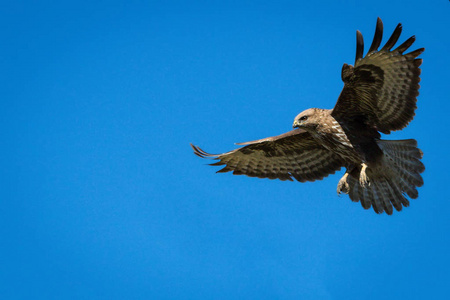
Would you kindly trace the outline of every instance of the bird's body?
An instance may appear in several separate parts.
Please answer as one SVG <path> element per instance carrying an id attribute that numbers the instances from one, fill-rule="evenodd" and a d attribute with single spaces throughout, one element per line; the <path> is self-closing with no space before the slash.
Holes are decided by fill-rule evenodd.
<path id="1" fill-rule="evenodd" d="M 406 197 L 418 198 L 417 188 L 424 184 L 420 174 L 426 169 L 421 162 L 422 154 L 415 140 L 382 141 L 380 132 L 387 134 L 394 130 L 402 129 L 413 119 L 419 87 L 421 59 L 416 58 L 425 50 L 422 48 L 403 55 L 414 41 L 413 36 L 391 52 L 401 33 L 400 23 L 382 49 L 378 51 L 381 41 L 383 28 L 382 21 L 378 19 L 374 39 L 367 55 L 363 57 L 363 41 L 361 33 L 357 32 L 357 53 L 354 67 L 344 63 L 341 77 L 345 84 L 334 109 L 309 108 L 294 118 L 293 131 L 277 136 L 240 144 L 246 146 L 229 152 L 217 155 L 207 153 L 196 146 L 192 146 L 196 154 L 202 157 L 218 159 L 213 165 L 226 165 L 220 172 L 232 171 L 237 175 L 243 174 L 255 177 L 286 180 L 313 181 L 333 173 L 342 167 L 346 167 L 347 171 L 338 183 L 337 191 L 349 194 L 352 201 L 360 201 L 365 209 L 372 207 L 378 213 L 385 212 L 392 215 L 393 208 L 399 211 L 410 203 Z"/>
<path id="2" fill-rule="evenodd" d="M 352 122 L 348 122 L 344 120 L 340 120 L 333 117 L 332 110 L 313 108 L 299 114 L 296 119 L 297 120 L 307 115 L 308 117 L 303 124 L 294 124 L 295 127 L 301 128 L 308 132 L 315 140 L 325 148 L 341 156 L 349 165 L 367 163 L 376 163 L 382 153 L 376 142 L 380 138 L 380 134 L 375 130 L 362 123 L 356 121 Z"/>
<path id="3" fill-rule="evenodd" d="M 315 140 L 325 148 L 340 155 L 345 161 L 358 162 L 366 159 L 361 147 L 361 142 L 366 142 L 373 141 L 373 138 L 365 136 L 355 135 L 353 130 L 349 130 L 351 125 L 344 122 L 340 122 L 331 115 L 332 110 L 324 109 L 312 108 L 300 114 L 297 118 L 298 119 L 306 114 L 308 117 L 307 123 L 300 127 L 308 132 Z M 362 137 L 365 140 L 361 140 Z"/>

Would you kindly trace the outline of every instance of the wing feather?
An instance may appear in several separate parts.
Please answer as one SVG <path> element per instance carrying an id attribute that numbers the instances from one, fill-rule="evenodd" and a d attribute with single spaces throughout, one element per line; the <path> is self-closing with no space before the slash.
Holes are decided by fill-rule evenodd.
<path id="1" fill-rule="evenodd" d="M 386 134 L 394 130 L 401 130 L 414 118 L 419 87 L 422 59 L 417 58 L 425 49 L 421 48 L 403 55 L 415 41 L 415 36 L 411 37 L 395 49 L 391 50 L 399 39 L 402 29 L 401 23 L 397 26 L 390 38 L 381 50 L 377 50 L 381 42 L 383 27 L 382 20 L 378 18 L 374 40 L 366 56 L 362 58 L 363 46 L 363 37 L 358 31 L 357 40 L 357 49 L 355 67 L 344 64 L 342 71 L 342 78 L 345 84 L 340 96 L 332 113 L 335 118 L 346 120 L 362 119 L 367 124 Z"/>
<path id="2" fill-rule="evenodd" d="M 380 46 L 382 40 L 383 30 L 383 24 L 380 18 L 378 18 L 377 21 L 376 29 L 373 41 L 369 49 L 368 53 L 371 53 L 377 51 L 379 46 Z"/>
<path id="3" fill-rule="evenodd" d="M 381 51 L 390 51 L 392 48 L 397 42 L 401 34 L 402 30 L 402 25 L 400 24 L 398 24 L 393 33 L 389 39 L 386 43 L 385 46 L 382 47 Z"/>
<path id="4" fill-rule="evenodd" d="M 364 48 L 364 42 L 363 37 L 360 31 L 358 29 L 357 31 L 357 47 L 355 61 L 355 63 L 356 65 L 357 61 L 363 58 Z"/>
<path id="5" fill-rule="evenodd" d="M 252 177 L 286 180 L 291 180 L 295 179 L 301 182 L 320 180 L 338 170 L 345 164 L 341 157 L 318 144 L 306 131 L 300 129 L 296 129 L 287 133 L 277 136 L 239 144 L 245 146 L 222 154 L 211 154 L 206 152 L 199 147 L 191 144 L 195 154 L 201 157 L 218 160 L 217 162 L 210 164 L 216 166 L 226 165 L 222 169 L 216 172 L 233 172 L 234 175 L 246 175 Z"/>

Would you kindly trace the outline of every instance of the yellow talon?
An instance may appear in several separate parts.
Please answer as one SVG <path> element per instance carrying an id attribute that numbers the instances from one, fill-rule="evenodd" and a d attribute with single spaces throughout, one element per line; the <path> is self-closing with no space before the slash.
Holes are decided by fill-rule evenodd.
<path id="1" fill-rule="evenodd" d="M 348 194 L 350 188 L 348 183 L 347 182 L 347 178 L 349 174 L 350 173 L 346 172 L 343 177 L 342 177 L 338 183 L 337 189 L 337 193 L 340 194 L 342 192 L 346 194 Z"/>
<path id="2" fill-rule="evenodd" d="M 363 187 L 367 186 L 365 185 L 370 185 L 370 182 L 368 177 L 366 173 L 366 170 L 368 166 L 364 163 L 363 162 L 362 167 L 360 173 L 360 179 L 359 177 L 360 185 Z"/>

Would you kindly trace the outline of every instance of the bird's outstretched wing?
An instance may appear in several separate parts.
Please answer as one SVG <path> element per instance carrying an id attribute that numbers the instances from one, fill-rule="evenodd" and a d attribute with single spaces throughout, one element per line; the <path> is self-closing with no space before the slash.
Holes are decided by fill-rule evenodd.
<path id="1" fill-rule="evenodd" d="M 336 118 L 351 120 L 356 118 L 384 133 L 405 128 L 413 118 L 415 113 L 421 71 L 419 67 L 423 60 L 416 58 L 424 51 L 424 47 L 405 54 L 403 53 L 414 43 L 415 37 L 411 37 L 395 49 L 391 50 L 398 40 L 402 30 L 401 23 L 397 26 L 392 35 L 383 47 L 379 51 L 383 33 L 383 23 L 378 17 L 374 39 L 366 56 L 363 58 L 364 46 L 362 34 L 357 30 L 357 46 L 355 63 L 354 67 L 344 64 L 342 71 L 342 79 L 345 84 L 333 111 L 332 115 Z"/>
<path id="2" fill-rule="evenodd" d="M 253 177 L 286 180 L 292 181 L 294 178 L 301 182 L 319 180 L 340 169 L 344 164 L 343 160 L 337 155 L 321 146 L 313 139 L 309 133 L 301 129 L 296 129 L 278 136 L 237 144 L 246 146 L 221 154 L 211 154 L 207 153 L 200 148 L 191 144 L 195 154 L 203 158 L 209 158 L 219 160 L 219 161 L 210 165 L 227 165 L 222 169 L 217 172 L 227 172 L 232 171 L 236 175 L 245 175 Z"/>

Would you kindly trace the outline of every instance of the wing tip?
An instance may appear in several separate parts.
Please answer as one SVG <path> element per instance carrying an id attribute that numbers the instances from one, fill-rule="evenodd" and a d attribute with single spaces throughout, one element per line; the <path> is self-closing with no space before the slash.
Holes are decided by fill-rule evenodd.
<path id="1" fill-rule="evenodd" d="M 383 23 L 380 17 L 378 17 L 374 36 L 373 40 L 368 52 L 369 53 L 377 51 L 381 43 L 383 34 Z"/>
<path id="2" fill-rule="evenodd" d="M 414 43 L 416 39 L 415 35 L 413 35 L 404 42 L 393 51 L 395 51 L 401 54 L 405 51 Z"/>
<path id="3" fill-rule="evenodd" d="M 381 50 L 390 51 L 394 45 L 395 45 L 399 38 L 402 32 L 402 24 L 400 23 L 398 23 L 391 36 L 384 46 L 383 46 Z"/>
<path id="4" fill-rule="evenodd" d="M 422 47 L 422 48 L 417 49 L 406 54 L 404 55 L 409 59 L 414 59 L 421 55 L 425 50 L 426 49 Z M 422 59 L 420 58 L 419 58 L 420 60 Z"/>
<path id="5" fill-rule="evenodd" d="M 374 38 L 370 47 L 368 53 L 376 52 L 381 43 L 383 34 L 383 23 L 380 17 L 377 17 L 377 21 Z M 402 24 L 398 23 L 394 31 L 386 43 L 380 51 L 391 51 L 391 50 L 397 42 L 402 32 Z M 359 60 L 363 58 L 364 54 L 364 42 L 362 33 L 358 30 L 356 31 L 357 37 L 357 47 L 355 61 L 355 65 Z M 405 51 L 414 43 L 416 39 L 415 35 L 413 35 L 404 42 L 393 51 L 397 52 L 401 54 Z M 424 51 L 420 49 L 412 52 L 417 55 L 416 57 Z"/>
<path id="6" fill-rule="evenodd" d="M 357 46 L 355 60 L 355 67 L 358 60 L 362 59 L 364 50 L 364 42 L 362 33 L 358 30 L 356 31 L 357 41 Z"/>
<path id="7" fill-rule="evenodd" d="M 194 152 L 194 154 L 202 158 L 215 159 L 219 156 L 215 154 L 213 154 L 208 153 L 202 149 L 199 146 L 193 145 L 191 142 L 190 145 Z"/>

